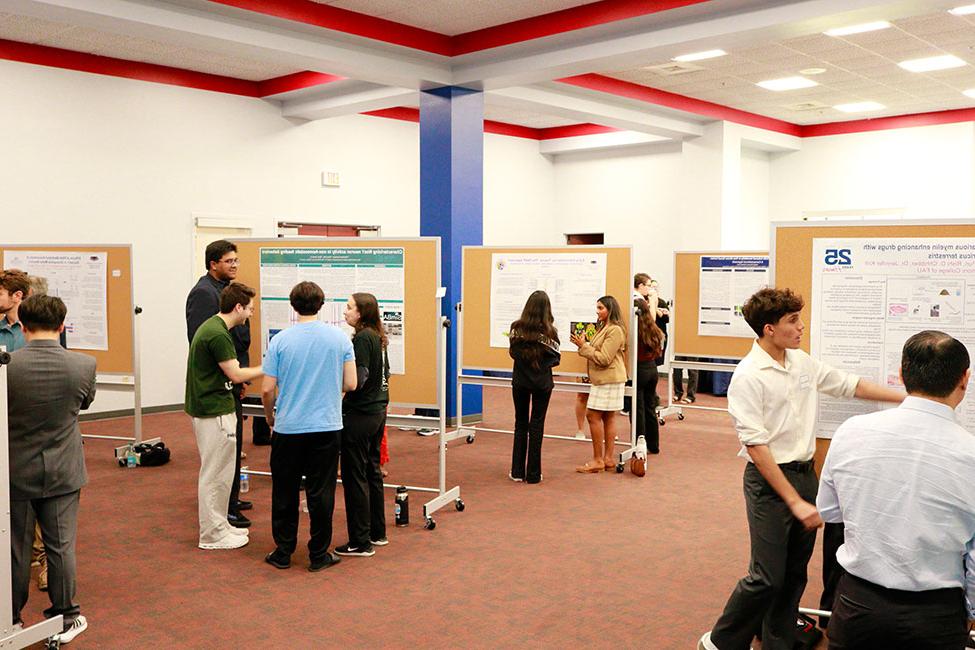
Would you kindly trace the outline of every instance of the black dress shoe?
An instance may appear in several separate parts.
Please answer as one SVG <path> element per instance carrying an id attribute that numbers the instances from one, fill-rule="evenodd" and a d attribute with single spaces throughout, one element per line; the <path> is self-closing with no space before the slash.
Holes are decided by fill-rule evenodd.
<path id="1" fill-rule="evenodd" d="M 254 507 L 252 501 L 238 500 L 234 509 L 235 511 L 239 511 L 250 510 Z"/>
<path id="2" fill-rule="evenodd" d="M 227 517 L 228 522 L 233 526 L 237 528 L 246 528 L 250 527 L 252 522 L 247 517 L 240 513 L 229 513 Z"/>
<path id="3" fill-rule="evenodd" d="M 308 570 L 311 572 L 317 572 L 332 566 L 340 562 L 341 558 L 331 553 L 326 553 L 322 558 L 311 560 Z"/>
<path id="4" fill-rule="evenodd" d="M 265 562 L 279 569 L 286 569 L 290 567 L 291 563 L 291 559 L 290 555 L 285 554 L 276 549 L 265 556 Z"/>

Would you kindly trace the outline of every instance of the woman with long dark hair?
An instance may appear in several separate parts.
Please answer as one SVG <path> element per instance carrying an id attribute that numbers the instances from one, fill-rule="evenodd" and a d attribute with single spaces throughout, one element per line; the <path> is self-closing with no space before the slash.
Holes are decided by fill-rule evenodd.
<path id="1" fill-rule="evenodd" d="M 357 389 L 346 394 L 343 403 L 343 423 L 341 449 L 341 467 L 347 518 L 349 543 L 335 548 L 336 554 L 351 556 L 370 556 L 374 554 L 373 546 L 382 546 L 388 543 L 386 536 L 380 449 L 386 422 L 386 414 L 389 398 L 388 388 L 389 364 L 386 350 L 388 342 L 381 320 L 378 303 L 374 295 L 367 293 L 354 293 L 345 307 L 344 318 L 355 331 L 352 339 L 357 373 Z"/>
<path id="2" fill-rule="evenodd" d="M 509 476 L 512 480 L 538 484 L 542 480 L 541 465 L 541 449 L 544 432 L 544 423 L 553 386 L 552 368 L 560 363 L 559 338 L 555 327 L 549 297 L 544 291 L 535 291 L 529 297 L 518 320 L 512 323 L 509 334 L 509 354 L 513 360 L 512 395 L 515 412 L 515 426 L 511 469 Z"/>
<path id="3" fill-rule="evenodd" d="M 644 436 L 649 454 L 659 454 L 659 426 L 656 414 L 655 399 L 658 377 L 656 358 L 661 354 L 665 335 L 655 323 L 657 293 L 651 290 L 646 299 L 640 298 L 633 301 L 638 311 L 638 331 L 637 368 L 635 388 L 636 394 L 635 414 L 636 418 L 636 436 Z"/>
<path id="4" fill-rule="evenodd" d="M 571 340 L 578 348 L 578 353 L 587 360 L 587 368 L 591 386 L 587 403 L 587 418 L 590 428 L 593 450 L 592 460 L 576 468 L 579 473 L 594 473 L 615 468 L 616 463 L 614 449 L 616 434 L 616 413 L 622 409 L 626 374 L 624 355 L 626 344 L 626 327 L 619 304 L 613 296 L 603 296 L 596 302 L 597 331 L 591 342 L 587 342 L 584 336 L 575 333 L 571 334 Z"/>

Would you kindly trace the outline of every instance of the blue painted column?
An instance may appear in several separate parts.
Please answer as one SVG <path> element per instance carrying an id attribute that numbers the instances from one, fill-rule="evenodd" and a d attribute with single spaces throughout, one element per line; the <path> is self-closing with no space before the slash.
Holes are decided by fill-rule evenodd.
<path id="1" fill-rule="evenodd" d="M 462 247 L 466 245 L 481 245 L 483 241 L 483 96 L 481 92 L 458 87 L 442 87 L 420 93 L 420 235 L 441 237 L 442 281 L 447 290 L 444 306 L 444 315 L 455 321 L 454 305 L 461 299 Z M 451 418 L 456 416 L 457 332 L 453 327 L 448 336 L 447 367 L 447 416 Z M 465 386 L 463 396 L 464 415 L 481 412 L 481 389 L 476 386 Z"/>

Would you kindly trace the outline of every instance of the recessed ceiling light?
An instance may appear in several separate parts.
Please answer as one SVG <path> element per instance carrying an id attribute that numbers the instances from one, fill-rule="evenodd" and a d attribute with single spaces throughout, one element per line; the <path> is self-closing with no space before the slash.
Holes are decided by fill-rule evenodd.
<path id="1" fill-rule="evenodd" d="M 902 68 L 912 72 L 925 72 L 960 67 L 966 65 L 965 61 L 953 55 L 942 55 L 903 61 L 897 64 Z"/>
<path id="2" fill-rule="evenodd" d="M 876 102 L 866 101 L 867 102 L 862 102 L 842 104 L 833 106 L 833 108 L 842 112 L 851 113 L 867 112 L 881 110 L 885 108 L 885 105 Z"/>
<path id="3" fill-rule="evenodd" d="M 819 85 L 817 82 L 800 76 L 791 77 L 762 81 L 755 84 L 767 90 L 776 91 L 784 91 L 811 87 Z"/>
<path id="4" fill-rule="evenodd" d="M 886 21 L 877 21 L 873 22 L 865 23 L 827 30 L 825 34 L 829 36 L 837 37 L 885 29 L 889 28 L 893 25 Z"/>
<path id="5" fill-rule="evenodd" d="M 809 68 L 803 69 L 799 71 L 801 75 L 816 75 L 825 73 L 827 70 L 826 68 L 818 67 Z"/>
<path id="6" fill-rule="evenodd" d="M 683 55 L 674 57 L 672 60 L 680 62 L 688 62 L 709 59 L 727 55 L 726 51 L 719 49 L 715 49 Z"/>
<path id="7" fill-rule="evenodd" d="M 975 14 L 975 4 L 971 4 L 957 7 L 949 10 L 949 13 L 960 16 L 963 15 Z"/>
<path id="8" fill-rule="evenodd" d="M 970 89 L 963 91 L 963 94 L 971 98 L 975 99 L 975 88 L 971 89 Z"/>

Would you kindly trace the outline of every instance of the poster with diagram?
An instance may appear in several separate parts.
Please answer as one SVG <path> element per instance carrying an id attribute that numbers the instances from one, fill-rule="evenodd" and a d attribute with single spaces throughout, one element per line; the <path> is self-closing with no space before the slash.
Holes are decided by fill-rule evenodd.
<path id="1" fill-rule="evenodd" d="M 260 294 L 262 351 L 266 351 L 268 342 L 279 332 L 297 321 L 297 315 L 290 306 L 289 293 L 298 282 L 309 281 L 319 284 L 325 295 L 325 302 L 319 314 L 319 320 L 343 329 L 351 336 L 354 330 L 345 323 L 344 314 L 345 306 L 353 293 L 364 292 L 374 294 L 379 305 L 380 314 L 388 339 L 388 354 L 391 374 L 405 374 L 405 334 L 404 267 L 405 253 L 403 247 L 383 248 L 281 248 L 261 247 L 260 252 Z"/>
<path id="2" fill-rule="evenodd" d="M 813 239 L 810 354 L 826 363 L 887 386 L 900 387 L 899 370 L 903 344 L 912 335 L 923 330 L 943 331 L 963 342 L 971 354 L 975 353 L 975 238 L 947 238 Z M 817 425 L 817 436 L 828 438 L 842 422 L 851 416 L 888 406 L 877 403 L 821 397 Z M 957 409 L 959 423 L 975 432 L 975 400 L 966 400 Z"/>
<path id="3" fill-rule="evenodd" d="M 755 339 L 755 333 L 745 321 L 742 314 L 742 307 L 747 299 L 759 290 L 769 285 L 769 256 L 729 256 L 705 255 L 700 258 L 699 284 L 698 335 L 703 336 L 716 336 Z"/>
<path id="4" fill-rule="evenodd" d="M 563 350 L 576 348 L 568 341 L 572 322 L 590 322 L 595 320 L 595 302 L 606 293 L 607 257 L 605 253 L 493 253 L 490 291 L 490 347 L 507 348 L 510 324 L 519 318 L 529 296 L 536 290 L 544 290 L 550 298 L 556 328 L 560 334 Z"/>

